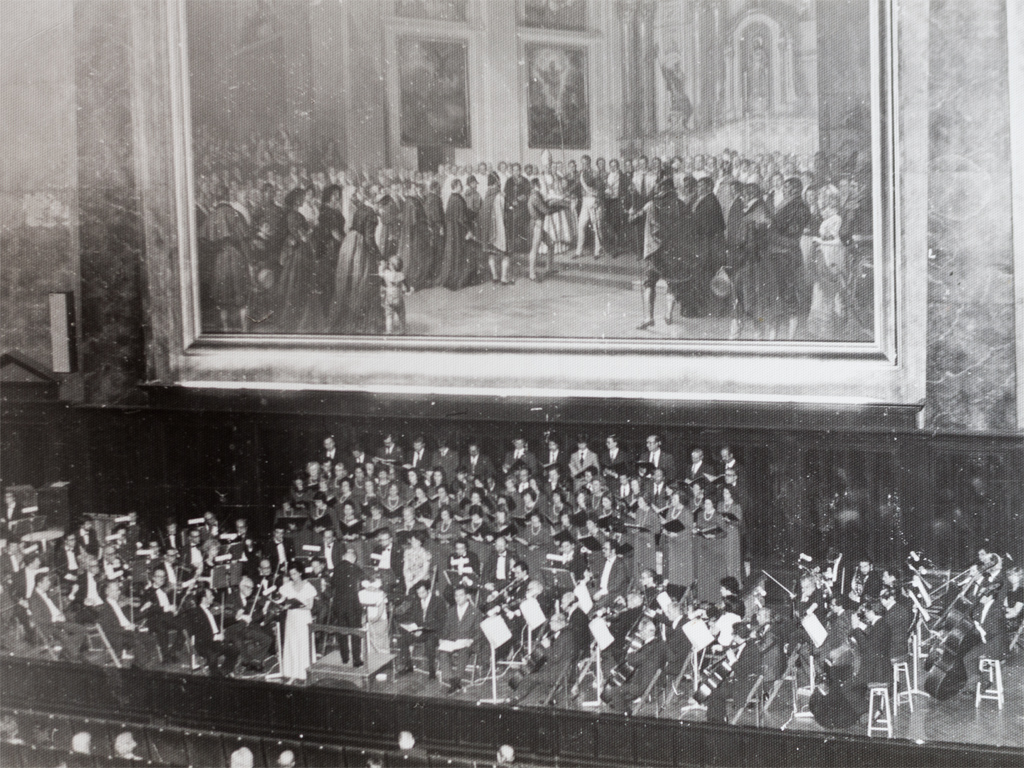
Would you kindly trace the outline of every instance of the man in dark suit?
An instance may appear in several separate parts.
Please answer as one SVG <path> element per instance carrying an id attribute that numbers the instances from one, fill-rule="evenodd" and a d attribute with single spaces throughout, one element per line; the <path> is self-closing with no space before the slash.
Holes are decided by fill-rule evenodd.
<path id="1" fill-rule="evenodd" d="M 650 434 L 646 441 L 646 453 L 640 455 L 639 460 L 650 464 L 655 468 L 659 468 L 663 470 L 665 481 L 670 483 L 676 478 L 676 464 L 673 456 L 662 449 L 662 439 L 660 435 L 654 434 Z"/>
<path id="2" fill-rule="evenodd" d="M 632 473 L 631 456 L 621 445 L 620 437 L 614 433 L 607 436 L 605 442 L 605 448 L 600 455 L 600 463 L 606 472 L 617 476 L 626 473 Z"/>
<path id="3" fill-rule="evenodd" d="M 480 623 L 484 619 L 479 610 L 471 603 L 469 593 L 466 587 L 460 585 L 454 588 L 454 605 L 449 608 L 447 612 L 441 639 L 456 642 L 463 646 L 449 652 L 449 666 L 450 694 L 454 694 L 462 690 L 462 677 L 471 654 L 480 645 L 481 639 Z"/>
<path id="4" fill-rule="evenodd" d="M 337 446 L 335 439 L 333 435 L 328 435 L 323 442 L 323 450 L 319 458 L 321 465 L 328 460 L 332 465 L 343 461 L 342 452 Z"/>
<path id="5" fill-rule="evenodd" d="M 399 650 L 396 676 L 401 676 L 412 672 L 411 649 L 414 644 L 423 643 L 428 666 L 428 676 L 432 679 L 436 679 L 436 652 L 441 633 L 445 624 L 447 607 L 440 595 L 433 592 L 428 581 L 424 580 L 417 583 L 413 589 L 414 598 L 409 603 L 409 611 L 399 619 L 399 634 L 398 638 Z M 414 625 L 416 629 L 410 630 L 405 627 Z"/>
<path id="6" fill-rule="evenodd" d="M 672 601 L 667 604 L 663 614 L 664 618 L 662 629 L 668 655 L 665 669 L 665 673 L 669 682 L 674 681 L 683 669 L 689 659 L 692 645 L 682 628 L 686 621 L 686 617 L 684 612 L 677 601 Z"/>
<path id="7" fill-rule="evenodd" d="M 471 479 L 486 483 L 487 480 L 493 478 L 495 474 L 494 466 L 490 458 L 482 453 L 478 442 L 472 440 L 467 447 L 467 454 L 462 464 L 461 468 L 467 472 Z"/>
<path id="8" fill-rule="evenodd" d="M 403 467 L 407 469 L 426 470 L 431 468 L 430 463 L 431 456 L 427 450 L 425 437 L 422 435 L 417 435 L 413 440 L 412 448 Z"/>
<path id="9" fill-rule="evenodd" d="M 240 652 L 239 661 L 243 667 L 261 671 L 274 641 L 273 635 L 263 624 L 267 602 L 260 595 L 256 589 L 253 580 L 248 576 L 243 576 L 238 586 L 230 591 L 225 602 L 225 641 L 238 648 Z"/>
<path id="10" fill-rule="evenodd" d="M 389 433 L 384 436 L 382 447 L 377 452 L 376 457 L 393 467 L 400 467 L 404 462 L 404 451 L 396 443 L 393 435 Z"/>
<path id="11" fill-rule="evenodd" d="M 574 638 L 571 632 L 566 630 L 566 620 L 562 615 L 557 614 L 551 617 L 549 624 L 550 632 L 539 644 L 541 651 L 534 653 L 544 661 L 534 661 L 531 672 L 531 664 L 526 665 L 529 674 L 524 677 L 518 672 L 513 672 L 509 679 L 509 686 L 516 692 L 512 699 L 513 703 L 525 702 L 535 692 L 539 692 L 545 697 L 555 684 L 562 680 L 570 687 L 575 680 L 569 678 L 575 670 L 575 666 L 578 656 Z"/>
<path id="12" fill-rule="evenodd" d="M 687 469 L 685 476 L 686 482 L 691 485 L 698 482 L 707 482 L 715 476 L 715 469 L 705 460 L 703 448 L 695 447 L 691 451 L 691 461 Z"/>
<path id="13" fill-rule="evenodd" d="M 452 482 L 456 475 L 459 465 L 459 458 L 456 452 L 450 446 L 446 437 L 442 436 L 437 439 L 438 448 L 433 452 L 430 463 L 430 469 L 439 468 L 444 471 L 446 482 Z"/>
<path id="14" fill-rule="evenodd" d="M 212 589 L 204 588 L 201 593 L 199 605 L 192 610 L 188 618 L 188 625 L 193 636 L 196 652 L 207 660 L 211 677 L 223 677 L 232 673 L 240 655 L 238 649 L 232 644 L 225 641 L 224 634 L 220 629 L 212 610 L 215 595 Z"/>
<path id="15" fill-rule="evenodd" d="M 97 616 L 97 611 L 103 603 L 104 581 L 98 561 L 92 558 L 86 558 L 77 580 L 72 587 L 69 597 L 70 615 L 77 621 L 84 624 L 95 623 Z"/>
<path id="16" fill-rule="evenodd" d="M 643 489 L 643 496 L 648 505 L 659 511 L 663 510 L 669 505 L 670 489 L 666 481 L 663 468 L 656 468 Z"/>
<path id="17" fill-rule="evenodd" d="M 334 623 L 338 626 L 356 629 L 362 626 L 363 609 L 359 601 L 358 595 L 365 571 L 356 564 L 356 552 L 350 548 L 345 550 L 341 561 L 334 570 L 331 580 L 334 596 L 333 601 Z M 341 635 L 339 639 L 339 651 L 343 662 L 347 664 L 351 658 L 354 667 L 361 667 L 361 641 L 358 635 Z"/>
<path id="18" fill-rule="evenodd" d="M 563 450 L 558 436 L 554 432 L 549 432 L 545 437 L 545 449 L 541 455 L 541 460 L 542 466 L 546 469 L 556 465 L 559 468 L 561 477 L 564 481 L 567 476 L 567 470 L 569 458 L 569 454 Z"/>
<path id="19" fill-rule="evenodd" d="M 342 561 L 345 550 L 345 545 L 337 540 L 337 536 L 333 528 L 327 527 L 321 528 L 321 556 L 324 562 L 328 575 L 332 575 L 338 567 Z"/>
<path id="20" fill-rule="evenodd" d="M 887 682 L 891 677 L 890 655 L 891 643 L 891 626 L 882 620 L 886 611 L 878 601 L 867 601 L 862 610 L 863 618 L 855 616 L 852 623 L 854 628 L 850 640 L 856 645 L 861 655 L 861 667 L 855 678 L 856 684 L 865 685 L 874 682 Z"/>
<path id="21" fill-rule="evenodd" d="M 374 461 L 365 450 L 362 445 L 358 443 L 354 443 L 350 448 L 349 455 L 346 464 L 349 473 L 353 472 L 356 467 L 363 467 L 368 463 Z"/>
<path id="22" fill-rule="evenodd" d="M 535 455 L 528 448 L 526 438 L 522 435 L 518 435 L 513 441 L 512 449 L 505 454 L 502 467 L 504 473 L 508 473 L 520 462 L 529 472 L 531 478 L 538 476 L 540 465 Z"/>
<path id="23" fill-rule="evenodd" d="M 136 666 L 149 667 L 157 658 L 157 640 L 153 634 L 136 632 L 136 626 L 131 620 L 121 602 L 121 585 L 119 581 L 112 580 L 105 583 L 105 600 L 96 613 L 96 621 L 102 629 L 115 653 L 131 652 L 134 656 Z"/>
<path id="24" fill-rule="evenodd" d="M 154 568 L 150 574 L 150 585 L 141 593 L 139 613 L 148 629 L 156 636 L 165 660 L 172 660 L 177 649 L 175 644 L 171 643 L 171 632 L 179 627 L 173 600 L 167 589 L 167 572 L 161 568 Z"/>
<path id="25" fill-rule="evenodd" d="M 881 602 L 886 611 L 883 621 L 889 624 L 891 636 L 890 649 L 890 659 L 894 661 L 905 661 L 908 654 L 908 639 L 914 616 L 912 608 L 904 598 L 893 594 L 887 594 L 881 597 Z"/>
<path id="26" fill-rule="evenodd" d="M 628 680 L 621 685 L 606 687 L 602 697 L 612 710 L 621 713 L 629 713 L 633 701 L 644 693 L 658 671 L 663 669 L 668 659 L 668 653 L 665 645 L 658 636 L 654 622 L 647 618 L 640 620 L 637 631 L 642 643 L 639 649 L 626 651 L 626 662 L 635 669 Z"/>

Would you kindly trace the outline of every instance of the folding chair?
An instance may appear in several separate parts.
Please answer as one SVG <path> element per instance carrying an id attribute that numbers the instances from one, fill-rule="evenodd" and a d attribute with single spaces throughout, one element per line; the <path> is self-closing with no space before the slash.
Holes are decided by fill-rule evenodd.
<path id="1" fill-rule="evenodd" d="M 88 630 L 86 636 L 88 652 L 104 651 L 108 654 L 115 667 L 121 668 L 122 664 L 120 656 L 114 649 L 102 627 L 98 622 L 88 626 Z M 94 646 L 94 641 L 99 641 L 99 646 Z"/>

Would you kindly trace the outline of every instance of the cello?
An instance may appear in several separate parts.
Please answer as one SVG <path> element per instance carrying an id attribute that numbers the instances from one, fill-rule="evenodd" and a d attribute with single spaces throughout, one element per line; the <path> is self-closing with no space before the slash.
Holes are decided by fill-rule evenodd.
<path id="1" fill-rule="evenodd" d="M 967 673 L 964 663 L 964 655 L 980 642 L 971 614 L 980 597 L 992 588 L 992 584 L 980 587 L 971 597 L 972 587 L 979 585 L 987 574 L 983 569 L 969 579 L 932 627 L 933 641 L 924 665 L 927 672 L 923 686 L 923 690 L 937 700 L 946 700 L 957 694 L 967 682 Z"/>

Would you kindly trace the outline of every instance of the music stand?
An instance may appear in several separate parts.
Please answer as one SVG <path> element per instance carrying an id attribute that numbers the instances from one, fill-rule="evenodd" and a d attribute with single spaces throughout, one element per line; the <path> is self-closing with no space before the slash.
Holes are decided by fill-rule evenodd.
<path id="1" fill-rule="evenodd" d="M 568 569 L 551 566 L 545 566 L 544 568 L 550 575 L 552 587 L 557 590 L 559 594 L 563 594 L 564 592 L 574 590 L 575 584 L 572 573 Z"/>
<path id="2" fill-rule="evenodd" d="M 533 635 L 534 631 L 543 625 L 547 619 L 536 598 L 526 598 L 520 604 L 520 609 L 527 628 L 527 655 L 532 654 L 533 648 Z"/>
<path id="3" fill-rule="evenodd" d="M 496 650 L 512 639 L 512 634 L 502 616 L 498 615 L 488 617 L 481 622 L 480 628 L 488 642 L 490 649 L 491 684 L 492 694 L 490 698 L 479 700 L 478 703 L 499 704 L 507 702 L 508 698 L 499 698 L 497 694 L 497 671 Z"/>
<path id="4" fill-rule="evenodd" d="M 614 643 L 614 637 L 611 633 L 606 621 L 603 617 L 596 617 L 588 623 L 588 628 L 594 640 L 591 647 L 591 656 L 580 678 L 581 682 L 588 671 L 593 668 L 595 696 L 593 700 L 580 700 L 580 706 L 587 707 L 600 707 L 602 703 L 601 695 L 603 691 L 603 679 L 601 655 L 604 650 Z"/>

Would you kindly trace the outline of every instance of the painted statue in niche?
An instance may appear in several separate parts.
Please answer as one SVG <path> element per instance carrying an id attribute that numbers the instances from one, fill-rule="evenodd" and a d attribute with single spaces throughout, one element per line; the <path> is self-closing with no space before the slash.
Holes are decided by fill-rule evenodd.
<path id="1" fill-rule="evenodd" d="M 677 130 L 687 130 L 694 111 L 693 104 L 689 96 L 687 86 L 687 75 L 684 69 L 682 57 L 676 50 L 665 55 L 659 62 L 659 67 L 669 98 L 669 109 L 668 116 L 670 129 Z"/>
<path id="2" fill-rule="evenodd" d="M 742 59 L 745 64 L 742 77 L 745 114 L 756 115 L 766 115 L 773 111 L 772 85 L 773 81 L 773 72 L 767 47 L 766 30 L 752 26 L 744 42 Z"/>
<path id="3" fill-rule="evenodd" d="M 556 30 L 581 31 L 587 29 L 586 0 L 519 0 L 518 7 L 518 18 L 521 25 L 527 27 Z"/>
<path id="4" fill-rule="evenodd" d="M 396 15 L 406 18 L 441 21 L 462 22 L 467 21 L 467 0 L 396 0 Z"/>
<path id="5" fill-rule="evenodd" d="M 564 149 L 585 149 L 589 147 L 589 107 L 587 98 L 586 51 L 580 47 L 538 44 L 529 44 L 525 47 L 529 81 L 528 92 L 529 101 L 528 117 L 529 146 L 533 148 Z"/>
<path id="6" fill-rule="evenodd" d="M 401 141 L 404 146 L 441 146 L 468 147 L 470 143 L 467 74 L 467 43 L 459 41 L 424 40 L 412 38 L 402 38 L 398 45 L 401 115 Z"/>

